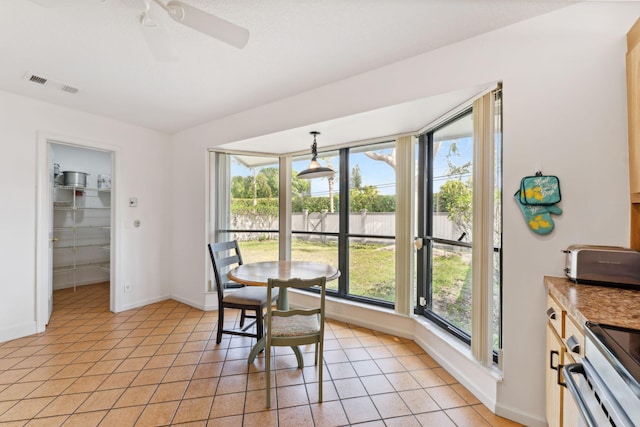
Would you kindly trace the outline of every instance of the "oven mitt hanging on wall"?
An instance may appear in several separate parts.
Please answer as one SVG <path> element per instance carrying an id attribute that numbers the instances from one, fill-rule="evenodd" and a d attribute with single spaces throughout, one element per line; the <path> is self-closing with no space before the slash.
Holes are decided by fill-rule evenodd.
<path id="1" fill-rule="evenodd" d="M 520 189 L 513 195 L 518 204 L 524 216 L 525 221 L 531 230 L 536 233 L 542 235 L 550 233 L 554 228 L 554 223 L 551 214 L 560 215 L 562 214 L 562 209 L 554 205 L 547 206 L 537 205 L 526 205 L 521 202 L 521 198 Z"/>

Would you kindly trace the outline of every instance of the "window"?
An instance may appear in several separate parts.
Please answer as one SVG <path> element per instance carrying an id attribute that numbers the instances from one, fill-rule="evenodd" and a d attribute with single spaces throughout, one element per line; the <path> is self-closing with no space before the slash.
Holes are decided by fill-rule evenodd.
<path id="1" fill-rule="evenodd" d="M 338 241 L 340 226 L 340 212 L 339 208 L 340 196 L 340 162 L 339 151 L 319 153 L 318 160 L 322 164 L 336 170 L 336 174 L 332 177 L 307 180 L 297 178 L 297 173 L 307 168 L 312 156 L 302 156 L 292 158 L 291 207 L 292 248 L 291 253 L 292 260 L 323 262 L 335 266 L 339 266 L 339 258 Z M 339 282 L 335 280 L 327 283 L 327 290 L 338 291 Z"/>
<path id="2" fill-rule="evenodd" d="M 418 280 L 425 285 L 424 291 L 426 298 L 425 315 L 439 324 L 448 328 L 465 341 L 470 342 L 471 330 L 471 303 L 472 285 L 471 274 L 472 258 L 471 254 L 472 242 L 472 208 L 473 188 L 471 184 L 471 177 L 473 165 L 473 112 L 469 110 L 440 127 L 420 137 L 420 158 L 424 158 L 425 168 L 419 172 L 424 175 L 423 202 L 418 206 L 423 206 L 424 212 L 418 216 L 424 218 L 418 227 L 423 229 L 424 253 L 426 268 L 419 272 Z"/>
<path id="3" fill-rule="evenodd" d="M 347 232 L 349 257 L 348 267 L 349 275 L 348 291 L 350 295 L 375 300 L 383 301 L 389 304 L 395 304 L 395 180 L 395 142 L 352 148 L 348 150 L 349 172 L 349 227 Z"/>
<path id="4" fill-rule="evenodd" d="M 213 166 L 211 180 L 212 198 L 211 196 L 212 241 L 239 240 L 241 253 L 245 263 L 278 260 L 279 206 L 279 158 L 221 153 L 211 153 Z"/>
<path id="5" fill-rule="evenodd" d="M 493 140 L 484 143 L 482 135 L 473 135 L 475 130 L 488 112 L 476 117 L 477 111 L 471 107 L 437 127 L 420 135 L 418 143 L 418 201 L 417 232 L 424 245 L 417 258 L 417 313 L 422 314 L 464 342 L 471 344 L 472 339 L 484 340 L 488 337 L 473 337 L 474 325 L 474 311 L 484 312 L 491 317 L 491 329 L 485 333 L 490 336 L 495 361 L 500 347 L 501 285 L 501 105 L 500 91 L 487 95 L 492 101 L 490 127 L 493 131 Z M 487 234 L 492 237 L 493 254 L 488 256 L 486 269 L 491 277 L 486 280 L 479 280 L 481 267 L 478 238 Z M 492 307 L 482 307 L 473 295 L 483 291 L 483 285 L 491 293 Z M 492 150 L 493 156 L 483 156 L 478 153 L 482 144 Z M 483 206 L 489 206 L 482 215 L 475 208 L 481 197 Z M 482 179 L 482 174 L 491 175 L 489 180 Z M 484 233 L 491 229 L 492 234 Z"/>
<path id="6" fill-rule="evenodd" d="M 318 162 L 336 170 L 333 176 L 308 180 L 297 178 L 297 173 L 308 166 L 311 156 L 276 156 L 217 153 L 211 153 L 211 241 L 239 238 L 245 263 L 290 257 L 294 260 L 317 261 L 337 266 L 341 272 L 340 278 L 328 284 L 327 292 L 332 296 L 396 309 L 407 315 L 415 302 L 415 312 L 424 315 L 471 346 L 474 355 L 484 362 L 497 355 L 501 346 L 501 186 L 501 99 L 499 90 L 482 97 L 465 110 L 418 136 L 414 151 L 413 136 L 399 136 L 396 140 L 350 146 L 318 153 Z M 413 255 L 410 249 L 414 233 L 423 246 Z M 281 188 L 290 187 L 285 193 L 279 186 L 285 172 L 290 175 Z M 397 220 L 408 223 L 407 227 L 396 224 Z"/>
<path id="7" fill-rule="evenodd" d="M 295 176 L 296 172 L 306 168 L 309 162 L 309 156 L 294 158 L 292 164 L 293 173 L 292 182 L 292 260 L 318 260 L 340 266 L 341 274 L 339 281 L 328 283 L 328 292 L 333 295 L 393 307 L 395 297 L 395 142 L 387 142 L 343 149 L 338 151 L 319 153 L 320 162 L 336 170 L 335 176 L 304 181 Z"/>

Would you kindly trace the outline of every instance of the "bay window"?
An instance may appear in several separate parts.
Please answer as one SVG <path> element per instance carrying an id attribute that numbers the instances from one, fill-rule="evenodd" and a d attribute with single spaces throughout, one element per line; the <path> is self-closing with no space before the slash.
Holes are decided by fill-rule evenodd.
<path id="1" fill-rule="evenodd" d="M 254 262 L 289 258 L 293 260 L 322 262 L 338 267 L 341 272 L 340 278 L 327 284 L 327 295 L 395 309 L 398 313 L 422 315 L 470 346 L 475 357 L 486 364 L 496 360 L 501 344 L 501 214 L 502 190 L 501 167 L 501 92 L 497 90 L 485 95 L 447 119 L 419 134 L 319 151 L 317 157 L 319 163 L 336 171 L 332 176 L 307 180 L 296 176 L 309 165 L 310 155 L 257 155 L 211 152 L 211 241 L 239 239 L 244 262 Z M 417 243 L 415 252 L 411 241 L 414 237 Z"/>

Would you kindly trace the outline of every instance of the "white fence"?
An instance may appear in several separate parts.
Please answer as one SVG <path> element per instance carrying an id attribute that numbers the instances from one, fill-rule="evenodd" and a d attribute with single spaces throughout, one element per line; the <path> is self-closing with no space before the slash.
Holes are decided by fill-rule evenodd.
<path id="1" fill-rule="evenodd" d="M 349 234 L 381 236 L 396 236 L 395 228 L 396 224 L 394 212 L 382 213 L 372 213 L 365 210 L 358 213 L 350 213 L 349 218 Z M 306 232 L 339 233 L 339 213 L 319 212 L 312 212 L 304 211 L 300 213 L 293 213 L 291 220 L 292 230 L 298 232 Z M 235 233 L 235 237 L 241 240 L 252 240 L 277 238 L 277 233 L 262 232 L 259 230 L 272 230 L 278 228 L 278 217 L 247 215 L 234 215 L 232 229 L 255 230 L 257 232 Z M 462 233 L 456 225 L 448 219 L 446 213 L 436 213 L 433 218 L 434 234 L 438 237 L 451 240 L 457 240 Z M 309 240 L 314 239 L 320 239 L 320 237 L 308 236 Z M 464 241 L 469 241 L 470 235 Z M 373 241 L 369 237 L 366 241 Z"/>

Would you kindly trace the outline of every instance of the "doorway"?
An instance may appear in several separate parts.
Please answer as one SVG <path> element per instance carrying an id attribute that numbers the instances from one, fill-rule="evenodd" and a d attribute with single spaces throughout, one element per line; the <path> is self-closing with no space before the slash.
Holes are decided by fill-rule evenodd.
<path id="1" fill-rule="evenodd" d="M 54 291 L 74 292 L 81 286 L 100 284 L 109 288 L 109 310 L 115 311 L 115 290 L 113 278 L 114 241 L 113 185 L 115 151 L 107 147 L 59 138 L 40 138 L 38 149 L 38 253 L 37 276 L 37 331 L 43 331 L 48 323 L 53 310 Z"/>

